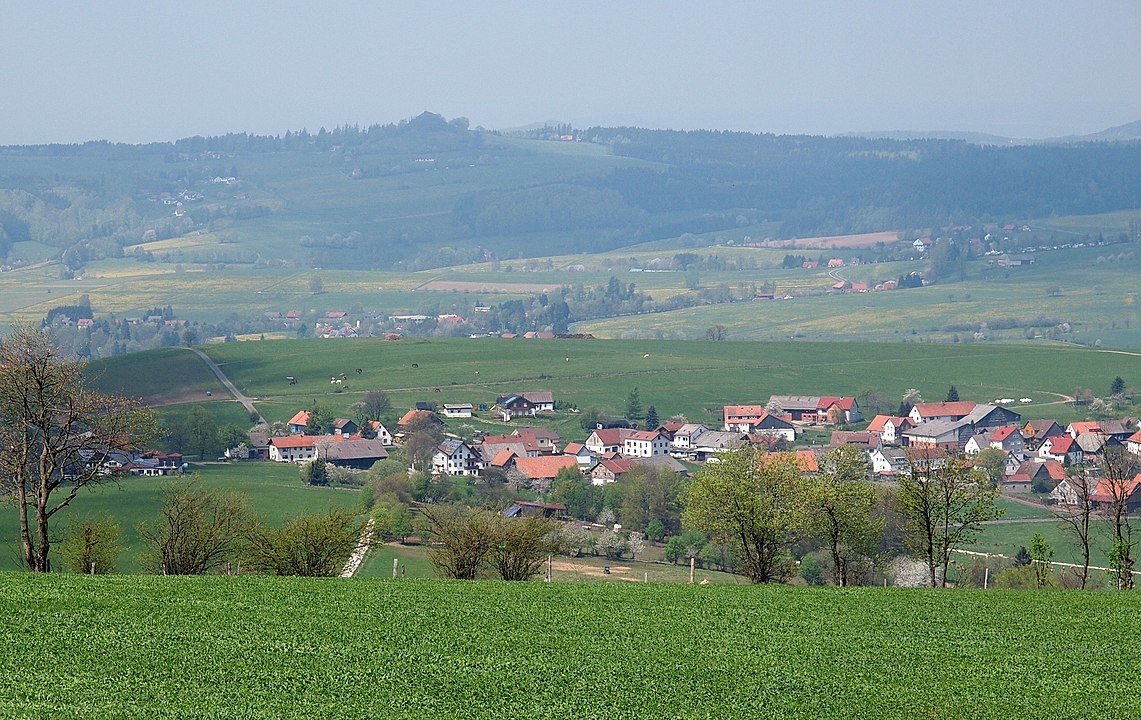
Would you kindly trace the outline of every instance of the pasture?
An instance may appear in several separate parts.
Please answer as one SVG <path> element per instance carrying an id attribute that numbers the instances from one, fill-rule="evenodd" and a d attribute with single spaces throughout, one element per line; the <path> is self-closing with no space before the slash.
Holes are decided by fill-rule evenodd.
<path id="1" fill-rule="evenodd" d="M 1141 714 L 1138 694 L 1106 683 L 1129 675 L 1141 660 L 1133 619 L 1141 609 L 1137 593 L 1061 593 L 702 586 L 625 583 L 569 584 L 218 577 L 186 578 L 7 574 L 0 583 L 0 611 L 8 637 L 0 662 L 8 681 L 0 694 L 0 715 L 16 717 L 264 718 L 583 718 L 658 717 L 921 718 L 1127 718 Z"/>
<path id="2" fill-rule="evenodd" d="M 342 414 L 370 388 L 384 388 L 392 397 L 395 416 L 417 401 L 493 403 L 498 392 L 551 389 L 557 401 L 622 414 L 628 393 L 637 386 L 644 408 L 654 404 L 661 419 L 680 412 L 696 422 L 719 422 L 723 404 L 764 403 L 771 394 L 861 394 L 868 391 L 884 393 L 894 405 L 908 388 L 918 388 L 928 400 L 941 400 L 952 383 L 963 398 L 984 402 L 1005 397 L 1030 397 L 1034 402 L 1016 407 L 1026 417 L 1078 418 L 1082 413 L 1064 401 L 1077 385 L 1106 395 L 1112 378 L 1122 376 L 1129 384 L 1138 383 L 1139 360 L 1133 355 L 1065 345 L 965 345 L 785 342 L 751 343 L 663 341 L 461 339 L 387 341 L 368 339 L 244 342 L 208 346 L 207 350 L 239 388 L 252 397 L 268 420 L 285 420 L 316 400 Z M 578 436 L 576 414 L 561 411 L 547 418 Z M 329 378 L 345 371 L 346 384 L 330 385 Z M 297 385 L 287 383 L 288 375 L 297 378 Z"/>
<path id="3" fill-rule="evenodd" d="M 279 525 L 288 519 L 305 512 L 323 512 L 331 506 L 355 508 L 359 501 L 359 491 L 334 488 L 316 488 L 301 485 L 297 466 L 266 462 L 196 465 L 193 470 L 205 487 L 247 494 L 252 512 L 269 525 Z M 164 488 L 171 482 L 184 482 L 190 478 L 128 476 L 116 482 L 84 489 L 70 506 L 57 514 L 52 521 L 52 543 L 59 541 L 71 518 L 111 516 L 121 525 L 123 550 L 119 560 L 120 573 L 134 573 L 143 571 L 138 556 L 144 549 L 144 542 L 138 531 L 138 524 L 158 521 Z M 0 505 L 0 571 L 19 568 L 19 527 L 16 507 L 10 504 Z M 53 556 L 53 563 L 62 562 L 58 556 Z"/>

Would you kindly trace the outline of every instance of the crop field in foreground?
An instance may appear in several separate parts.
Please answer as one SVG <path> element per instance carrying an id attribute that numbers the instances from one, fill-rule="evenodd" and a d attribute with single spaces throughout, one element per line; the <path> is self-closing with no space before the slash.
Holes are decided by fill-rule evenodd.
<path id="1" fill-rule="evenodd" d="M 1135 621 L 1141 602 L 1139 594 L 994 591 L 819 590 L 784 587 L 759 587 L 354 580 L 350 581 L 232 577 L 192 578 L 5 575 L 0 583 L 0 617 L 6 639 L 0 661 L 7 682 L 0 691 L 0 715 L 5 717 L 242 718 L 712 718 L 789 717 L 964 718 L 1126 718 L 1141 715 L 1141 700 L 1130 678 L 1141 660 Z"/>

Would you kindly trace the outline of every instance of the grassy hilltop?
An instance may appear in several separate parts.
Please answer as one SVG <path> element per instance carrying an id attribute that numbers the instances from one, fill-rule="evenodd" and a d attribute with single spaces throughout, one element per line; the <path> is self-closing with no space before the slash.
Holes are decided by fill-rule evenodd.
<path id="1" fill-rule="evenodd" d="M 190 578 L 5 575 L 0 583 L 0 610 L 8 637 L 0 661 L 8 681 L 0 692 L 0 714 L 6 717 L 257 718 L 625 718 L 629 717 L 1124 718 L 1141 714 L 1141 699 L 1126 679 L 1141 660 L 1132 619 L 1141 608 L 1136 594 L 797 589 L 788 587 L 718 587 L 627 584 L 563 585 L 428 581 L 313 580 L 239 577 Z"/>
<path id="2" fill-rule="evenodd" d="M 1031 397 L 1035 402 L 1016 408 L 1027 417 L 1075 418 L 1078 414 L 1064 399 L 1076 386 L 1091 387 L 1103 395 L 1116 375 L 1138 383 L 1138 356 L 1067 345 L 963 345 L 824 343 L 800 342 L 728 343 L 690 341 L 516 340 L 462 338 L 390 341 L 367 339 L 244 342 L 212 345 L 205 348 L 238 388 L 251 397 L 268 420 L 286 420 L 315 400 L 343 413 L 370 388 L 382 388 L 391 394 L 395 411 L 418 401 L 492 403 L 499 391 L 552 390 L 559 402 L 622 413 L 628 392 L 637 386 L 644 406 L 655 405 L 661 418 L 680 412 L 698 422 L 720 421 L 722 405 L 765 402 L 771 394 L 797 394 L 882 392 L 894 402 L 909 388 L 917 388 L 929 399 L 941 399 L 953 383 L 963 398 L 984 402 L 1003 397 Z M 199 400 L 217 408 L 231 403 L 202 366 L 186 350 L 160 350 L 96 362 L 91 367 L 102 388 L 148 398 L 158 404 Z M 576 434 L 578 417 L 562 410 L 549 419 Z M 344 371 L 348 376 L 344 385 L 330 385 L 329 378 Z M 286 376 L 296 377 L 297 385 L 289 385 Z"/>

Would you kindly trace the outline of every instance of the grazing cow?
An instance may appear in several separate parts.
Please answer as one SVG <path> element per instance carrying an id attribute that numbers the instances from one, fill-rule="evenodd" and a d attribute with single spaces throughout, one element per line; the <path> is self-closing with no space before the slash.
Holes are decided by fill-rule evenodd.
<path id="1" fill-rule="evenodd" d="M 363 369 L 361 368 L 356 368 L 355 370 L 356 374 L 361 375 L 363 374 Z"/>
<path id="2" fill-rule="evenodd" d="M 419 363 L 412 363 L 411 366 L 414 369 L 419 367 L 418 364 Z"/>

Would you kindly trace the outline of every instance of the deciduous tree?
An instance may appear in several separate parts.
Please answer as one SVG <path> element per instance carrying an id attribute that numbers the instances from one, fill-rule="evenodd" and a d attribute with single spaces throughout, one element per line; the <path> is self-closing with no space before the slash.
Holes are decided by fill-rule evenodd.
<path id="1" fill-rule="evenodd" d="M 0 341 L 0 492 L 13 500 L 18 511 L 23 563 L 32 571 L 49 571 L 50 524 L 54 515 L 72 502 L 84 488 L 114 480 L 108 464 L 114 455 L 143 447 L 158 434 L 154 416 L 136 402 L 120 396 L 97 392 L 88 388 L 84 374 L 86 363 L 65 358 L 45 331 L 21 325 Z"/>
<path id="2" fill-rule="evenodd" d="M 927 564 L 931 588 L 939 585 L 946 586 L 951 550 L 958 546 L 973 543 L 981 529 L 981 522 L 999 518 L 1004 512 L 994 503 L 998 490 L 974 472 L 969 463 L 961 458 L 924 449 L 919 449 L 908 454 L 909 468 L 900 476 L 898 501 L 908 519 L 909 545 L 918 558 Z"/>
<path id="3" fill-rule="evenodd" d="M 1082 563 L 1080 573 L 1080 589 L 1085 589 L 1088 580 L 1091 555 L 1091 533 L 1093 510 L 1092 496 L 1096 488 L 1097 483 L 1084 468 L 1068 475 L 1066 482 L 1073 492 L 1073 503 L 1061 505 L 1057 514 L 1066 524 L 1071 534 L 1078 540 L 1082 553 Z"/>
<path id="4" fill-rule="evenodd" d="M 698 473 L 685 494 L 683 523 L 688 527 L 704 531 L 731 547 L 740 559 L 740 565 L 753 582 L 761 583 L 779 580 L 787 575 L 789 568 L 784 559 L 790 544 L 800 529 L 803 510 L 802 477 L 794 457 L 789 455 L 764 455 L 749 447 L 719 455 L 719 462 L 707 466 Z"/>
<path id="5" fill-rule="evenodd" d="M 251 567 L 267 573 L 283 576 L 330 577 L 339 575 L 349 557 L 359 544 L 364 525 L 353 511 L 342 508 L 332 508 L 325 513 L 305 514 L 288 521 L 278 529 L 258 524 L 248 533 L 246 557 Z"/>
<path id="6" fill-rule="evenodd" d="M 239 558 L 254 524 L 245 495 L 205 488 L 196 477 L 188 481 L 179 481 L 168 486 L 164 493 L 160 519 L 156 523 L 140 525 L 139 532 L 149 546 L 142 556 L 144 564 L 154 572 L 169 575 L 203 575 Z"/>
<path id="7" fill-rule="evenodd" d="M 806 504 L 808 531 L 827 542 L 832 561 L 833 583 L 841 587 L 849 585 L 849 569 L 853 562 L 872 553 L 877 539 L 883 528 L 883 519 L 872 516 L 877 500 L 876 493 L 867 482 L 867 458 L 862 449 L 849 445 L 843 445 L 830 452 L 823 458 L 820 474 L 807 483 Z"/>
<path id="8" fill-rule="evenodd" d="M 59 546 L 59 551 L 69 570 L 76 573 L 93 574 L 110 574 L 116 572 L 122 549 L 121 539 L 122 533 L 120 525 L 111 517 L 73 519 L 67 525 L 63 540 Z"/>

